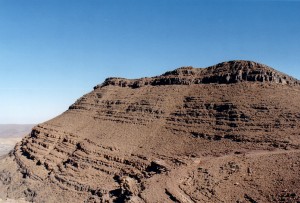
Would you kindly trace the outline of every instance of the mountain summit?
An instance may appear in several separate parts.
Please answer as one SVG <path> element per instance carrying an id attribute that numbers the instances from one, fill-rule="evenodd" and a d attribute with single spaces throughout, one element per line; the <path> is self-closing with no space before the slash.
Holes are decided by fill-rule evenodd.
<path id="1" fill-rule="evenodd" d="M 97 88 L 109 85 L 114 85 L 124 87 L 138 88 L 147 85 L 157 86 L 158 85 L 180 85 L 203 84 L 212 84 L 210 83 L 226 84 L 235 83 L 244 81 L 261 82 L 279 83 L 281 84 L 298 85 L 300 84 L 298 80 L 287 75 L 279 72 L 265 65 L 250 61 L 245 61 L 240 60 L 236 61 L 232 61 L 220 63 L 216 65 L 207 68 L 203 68 L 183 67 L 166 73 L 160 76 L 151 78 L 145 78 L 133 80 L 130 80 L 122 78 L 107 78 L 103 84 L 95 87 Z"/>
<path id="2" fill-rule="evenodd" d="M 260 202 L 300 202 L 300 130 L 300 90 L 299 81 L 285 74 L 279 72 L 265 65 L 249 61 L 228 61 L 206 68 L 183 67 L 156 77 L 139 79 L 109 78 L 79 99 L 64 113 L 49 121 L 35 126 L 30 134 L 17 144 L 13 152 L 0 160 L 0 198 L 25 198 L 29 201 L 38 202 Z"/>

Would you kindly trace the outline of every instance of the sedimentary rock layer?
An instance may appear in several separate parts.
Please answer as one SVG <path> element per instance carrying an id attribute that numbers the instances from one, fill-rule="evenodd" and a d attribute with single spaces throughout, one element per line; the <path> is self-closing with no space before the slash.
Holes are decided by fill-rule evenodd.
<path id="1" fill-rule="evenodd" d="M 131 80 L 122 78 L 110 78 L 106 79 L 104 83 L 95 87 L 95 89 L 104 86 L 111 85 L 125 87 L 138 88 L 144 86 L 150 85 L 154 86 L 163 85 L 180 85 L 203 84 L 210 84 L 214 83 L 221 84 L 226 84 L 235 83 L 243 81 L 261 82 L 280 83 L 282 84 L 299 85 L 299 81 L 285 74 L 279 72 L 265 65 L 257 63 L 250 61 L 228 61 L 230 62 L 225 62 L 203 69 L 196 68 L 190 67 L 184 67 L 177 69 L 173 71 L 167 72 L 161 76 L 156 77 L 152 78 L 144 78 Z"/>
<path id="2" fill-rule="evenodd" d="M 0 198 L 25 198 L 29 201 L 44 202 L 270 202 L 299 200 L 300 188 L 299 164 L 300 130 L 300 90 L 299 81 L 264 65 L 248 61 L 230 61 L 203 69 L 188 67 L 177 69 L 156 77 L 133 80 L 110 78 L 79 99 L 63 114 L 47 122 L 35 126 L 30 134 L 15 146 L 14 151 L 7 157 L 1 160 L 0 169 Z"/>

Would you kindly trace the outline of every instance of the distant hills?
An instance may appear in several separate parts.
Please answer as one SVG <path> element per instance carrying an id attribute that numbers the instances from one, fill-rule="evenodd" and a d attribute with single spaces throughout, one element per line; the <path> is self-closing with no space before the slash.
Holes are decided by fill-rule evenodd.
<path id="1" fill-rule="evenodd" d="M 0 124 L 0 137 L 3 138 L 11 138 L 22 137 L 29 133 L 34 126 L 34 124 Z"/>

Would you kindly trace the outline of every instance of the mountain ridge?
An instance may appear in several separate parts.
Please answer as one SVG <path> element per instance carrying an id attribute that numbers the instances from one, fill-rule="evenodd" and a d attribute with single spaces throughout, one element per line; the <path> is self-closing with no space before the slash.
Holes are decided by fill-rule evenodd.
<path id="1" fill-rule="evenodd" d="M 125 87 L 138 88 L 142 86 L 149 85 L 155 86 L 156 85 L 179 85 L 202 84 L 208 84 L 212 83 L 223 84 L 228 84 L 245 81 L 260 82 L 265 82 L 285 84 L 292 85 L 298 85 L 300 84 L 299 80 L 278 71 L 266 65 L 258 63 L 252 61 L 238 60 L 229 61 L 220 63 L 206 68 L 195 68 L 190 66 L 178 68 L 172 71 L 168 71 L 160 76 L 157 76 L 149 78 L 146 77 L 138 79 L 130 79 L 114 77 L 107 78 L 103 83 L 94 87 L 94 89 L 105 86 L 110 85 L 115 85 Z"/>
<path id="2" fill-rule="evenodd" d="M 283 198 L 289 201 L 300 201 L 300 155 L 300 85 L 289 76 L 275 72 L 263 65 L 254 64 L 248 75 L 242 74 L 247 72 L 240 68 L 252 62 L 239 61 L 221 63 L 208 69 L 183 68 L 168 72 L 162 76 L 131 81 L 115 79 L 103 83 L 81 97 L 65 112 L 53 119 L 35 126 L 29 135 L 16 145 L 13 151 L 0 161 L 0 198 L 24 198 L 32 202 L 129 202 L 134 203 L 175 202 L 280 202 Z M 228 69 L 232 74 L 227 81 Z M 201 83 L 188 82 L 200 79 Z M 241 77 L 238 71 L 242 70 Z"/>

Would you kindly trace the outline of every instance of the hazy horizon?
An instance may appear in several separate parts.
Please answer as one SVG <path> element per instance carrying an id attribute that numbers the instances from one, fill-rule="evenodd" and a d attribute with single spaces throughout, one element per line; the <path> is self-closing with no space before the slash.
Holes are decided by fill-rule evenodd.
<path id="1" fill-rule="evenodd" d="M 47 0 L 43 1 L 33 0 L 26 1 L 17 0 L 13 1 L 0 1 L 0 72 L 3 77 L 0 81 L 0 124 L 23 124 L 44 122 L 62 113 L 81 96 L 91 91 L 95 85 L 103 82 L 105 78 L 113 76 L 135 78 L 159 75 L 167 71 L 183 66 L 206 67 L 220 62 L 239 59 L 256 61 L 265 64 L 294 77 L 300 79 L 299 59 L 300 51 L 300 5 L 300 1 L 238 0 L 231 0 L 227 1 L 219 0 L 208 1 L 186 0 L 147 0 L 143 1 L 133 0 L 124 1 L 118 0 L 107 1 L 91 0 L 87 1 Z"/>

